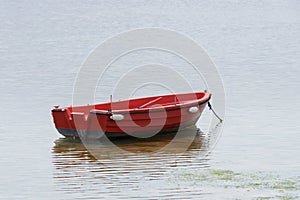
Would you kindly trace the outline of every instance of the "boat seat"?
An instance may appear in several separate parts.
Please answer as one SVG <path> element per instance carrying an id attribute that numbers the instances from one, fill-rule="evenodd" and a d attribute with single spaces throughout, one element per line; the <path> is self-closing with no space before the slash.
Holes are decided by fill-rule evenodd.
<path id="1" fill-rule="evenodd" d="M 141 109 L 147 107 L 152 104 L 160 100 L 161 99 L 163 98 L 161 97 L 159 97 L 155 99 L 143 104 L 143 105 L 137 107 L 136 109 Z"/>

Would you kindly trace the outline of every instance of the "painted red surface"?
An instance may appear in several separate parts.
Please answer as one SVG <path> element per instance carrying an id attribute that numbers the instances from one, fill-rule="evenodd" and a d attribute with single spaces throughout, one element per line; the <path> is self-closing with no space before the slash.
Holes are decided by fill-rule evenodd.
<path id="1" fill-rule="evenodd" d="M 81 130 L 92 130 L 90 131 L 101 130 L 110 133 L 138 132 L 153 131 L 163 131 L 180 127 L 181 126 L 188 126 L 196 123 L 211 96 L 209 92 L 197 92 L 199 93 L 173 94 L 171 95 L 157 96 L 107 103 L 84 106 L 80 106 L 57 108 L 52 109 L 52 114 L 55 126 L 58 129 Z M 112 115 L 122 115 L 123 119 L 119 120 L 110 119 Z M 197 109 L 193 108 L 197 112 L 188 110 L 192 107 L 196 107 Z"/>

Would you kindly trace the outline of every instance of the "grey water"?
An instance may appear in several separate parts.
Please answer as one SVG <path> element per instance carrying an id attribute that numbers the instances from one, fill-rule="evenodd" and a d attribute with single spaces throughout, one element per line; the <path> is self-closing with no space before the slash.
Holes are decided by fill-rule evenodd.
<path id="1" fill-rule="evenodd" d="M 117 1 L 0 1 L 0 73 L 1 77 L 0 122 L 0 199 L 163 199 L 299 199 L 300 161 L 299 115 L 300 99 L 300 5 L 299 1 L 253 1 L 249 2 L 225 1 Z M 122 155 L 108 159 L 97 160 L 80 141 L 64 138 L 55 130 L 50 111 L 53 105 L 67 106 L 72 104 L 72 94 L 74 82 L 81 65 L 91 51 L 108 38 L 125 31 L 146 27 L 159 27 L 174 30 L 189 36 L 204 47 L 216 65 L 223 80 L 226 96 L 226 113 L 223 130 L 210 154 L 204 156 L 205 148 L 199 135 L 185 153 L 179 155 L 175 152 L 168 152 L 161 155 L 154 155 L 146 153 L 169 142 L 170 138 L 151 141 L 126 141 L 119 146 L 137 153 L 132 156 Z M 157 62 L 173 66 L 193 83 L 193 89 L 205 89 L 186 63 L 179 62 L 176 58 L 155 52 L 145 51 L 116 63 L 106 77 L 107 84 L 96 89 L 96 101 L 108 101 L 111 85 L 139 59 L 146 63 Z M 156 85 L 142 88 L 135 93 L 136 96 L 164 93 L 165 89 Z M 207 124 L 212 115 L 207 108 L 197 124 L 205 133 Z M 123 72 L 118 66 L 124 65 Z"/>

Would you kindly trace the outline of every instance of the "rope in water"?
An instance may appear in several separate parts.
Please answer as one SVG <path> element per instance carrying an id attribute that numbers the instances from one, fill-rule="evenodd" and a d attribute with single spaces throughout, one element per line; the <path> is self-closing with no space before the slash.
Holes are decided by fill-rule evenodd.
<path id="1" fill-rule="evenodd" d="M 212 106 L 208 100 L 208 106 L 209 108 L 213 113 L 220 121 L 221 123 L 223 121 L 216 113 L 212 107 Z"/>

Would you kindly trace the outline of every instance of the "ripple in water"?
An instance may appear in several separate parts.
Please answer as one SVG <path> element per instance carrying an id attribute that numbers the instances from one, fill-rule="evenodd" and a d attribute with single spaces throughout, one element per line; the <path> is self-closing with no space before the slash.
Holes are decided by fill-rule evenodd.
<path id="1" fill-rule="evenodd" d="M 184 130 L 185 131 L 172 147 L 164 151 L 156 152 L 168 144 L 173 140 L 175 132 L 156 136 L 147 139 L 129 138 L 118 140 L 114 140 L 113 143 L 123 150 L 122 154 L 108 153 L 115 150 L 107 146 L 98 146 L 99 143 L 91 141 L 89 145 L 89 149 L 94 146 L 99 154 L 102 150 L 105 155 L 111 155 L 111 157 L 106 156 L 99 160 L 92 155 L 81 141 L 68 138 L 61 138 L 55 141 L 55 146 L 53 147 L 54 181 L 58 191 L 63 193 L 71 199 L 85 199 L 105 197 L 111 197 L 121 199 L 135 198 L 142 199 L 156 198 L 163 199 L 181 199 L 195 197 L 199 197 L 204 191 L 181 187 L 169 181 L 170 173 L 173 169 L 180 168 L 196 169 L 208 167 L 206 154 L 207 152 L 207 138 L 198 132 L 197 126 Z M 190 141 L 189 135 L 195 136 L 192 142 L 185 152 L 177 151 L 183 147 Z"/>

